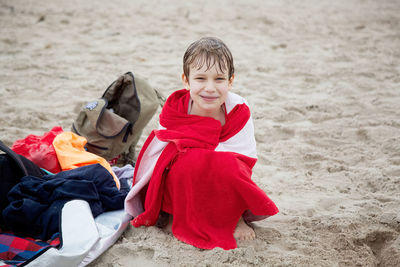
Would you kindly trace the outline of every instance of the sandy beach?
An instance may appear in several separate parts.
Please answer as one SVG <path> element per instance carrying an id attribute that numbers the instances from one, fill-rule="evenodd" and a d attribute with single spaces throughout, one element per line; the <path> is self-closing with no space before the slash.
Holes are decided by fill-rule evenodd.
<path id="1" fill-rule="evenodd" d="M 203 36 L 216 36 L 225 41 L 234 56 L 236 75 L 233 91 L 245 97 L 250 105 L 255 127 L 258 161 L 253 171 L 253 179 L 279 207 L 280 214 L 254 224 L 257 240 L 238 242 L 239 248 L 227 251 L 221 249 L 201 250 L 176 240 L 171 234 L 155 227 L 129 228 L 116 243 L 89 266 L 379 266 L 400 266 L 400 0 L 279 1 L 248 0 L 242 1 L 117 0 L 113 1 L 0 0 L 0 139 L 7 145 L 30 134 L 42 135 L 56 125 L 68 132 L 81 104 L 100 97 L 109 84 L 122 74 L 130 71 L 147 79 L 151 85 L 167 95 L 181 88 L 182 57 L 187 45 Z M 147 126 L 138 146 L 138 152 L 149 132 L 158 124 L 158 113 Z"/>

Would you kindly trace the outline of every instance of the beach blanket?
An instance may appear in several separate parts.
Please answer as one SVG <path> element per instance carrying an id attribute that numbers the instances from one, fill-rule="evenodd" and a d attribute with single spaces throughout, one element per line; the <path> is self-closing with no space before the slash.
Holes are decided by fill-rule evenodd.
<path id="1" fill-rule="evenodd" d="M 31 259 L 44 252 L 51 247 L 58 247 L 60 244 L 60 239 L 58 233 L 53 236 L 52 239 L 46 242 L 28 237 L 22 238 L 15 235 L 11 233 L 3 233 L 0 228 L 0 260 L 3 260 L 5 266 L 19 266 Z"/>
<path id="2" fill-rule="evenodd" d="M 223 127 L 219 121 L 212 118 L 193 115 L 187 115 L 191 104 L 190 93 L 185 89 L 174 92 L 167 100 L 160 115 L 160 129 L 153 131 L 147 139 L 138 157 L 134 177 L 134 184 L 125 201 L 125 208 L 128 213 L 135 217 L 132 223 L 135 227 L 155 225 L 161 209 L 173 215 L 172 232 L 179 240 L 203 249 L 218 247 L 225 249 L 237 248 L 233 234 L 239 218 L 245 214 L 245 220 L 259 220 L 278 213 L 278 209 L 263 191 L 251 180 L 252 169 L 256 161 L 256 146 L 253 127 L 249 107 L 243 98 L 233 93 L 229 93 L 225 104 L 226 122 Z"/>

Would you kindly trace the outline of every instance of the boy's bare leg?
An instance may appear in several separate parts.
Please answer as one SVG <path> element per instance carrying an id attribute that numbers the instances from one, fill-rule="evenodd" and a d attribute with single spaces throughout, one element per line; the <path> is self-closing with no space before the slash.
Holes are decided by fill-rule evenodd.
<path id="1" fill-rule="evenodd" d="M 160 213 L 157 221 L 156 224 L 157 227 L 162 228 L 166 227 L 169 222 L 169 214 L 163 211 L 160 211 Z"/>
<path id="2" fill-rule="evenodd" d="M 241 217 L 238 222 L 238 223 L 234 232 L 234 238 L 237 240 L 254 240 L 255 238 L 255 232 L 250 226 L 246 224 L 242 217 Z"/>
<path id="3" fill-rule="evenodd" d="M 173 216 L 172 215 L 167 213 L 163 211 L 160 211 L 159 217 L 157 222 L 156 225 L 156 226 L 165 230 L 168 232 L 172 232 L 172 220 Z"/>
<path id="4" fill-rule="evenodd" d="M 166 228 L 164 228 L 167 232 L 172 233 L 172 229 L 173 215 L 171 214 L 169 214 L 168 223 L 165 227 Z"/>

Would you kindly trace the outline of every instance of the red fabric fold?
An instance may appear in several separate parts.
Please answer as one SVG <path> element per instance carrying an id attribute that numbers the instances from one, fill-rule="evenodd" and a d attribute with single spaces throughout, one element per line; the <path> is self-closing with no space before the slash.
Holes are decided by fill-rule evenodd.
<path id="1" fill-rule="evenodd" d="M 57 157 L 56 152 L 52 144 L 53 141 L 58 134 L 63 133 L 63 129 L 59 126 L 55 126 L 48 132 L 47 132 L 41 136 L 31 134 L 24 138 L 25 139 L 16 140 L 13 144 L 11 148 L 16 153 L 24 156 L 32 161 L 41 168 L 43 168 L 53 173 L 57 173 L 61 171 L 61 168 Z"/>
<path id="2" fill-rule="evenodd" d="M 136 227 L 143 225 L 155 225 L 161 209 L 173 215 L 172 232 L 179 240 L 203 249 L 211 249 L 215 247 L 226 249 L 236 248 L 236 242 L 233 235 L 238 220 L 247 209 L 255 215 L 271 216 L 279 212 L 276 206 L 260 188 L 251 180 L 252 168 L 256 162 L 256 158 L 251 158 L 235 152 L 214 151 L 221 140 L 226 140 L 235 135 L 241 130 L 250 118 L 250 112 L 246 104 L 236 105 L 226 116 L 226 124 L 222 127 L 220 121 L 210 118 L 187 114 L 190 98 L 189 91 L 181 90 L 172 94 L 168 99 L 160 115 L 160 124 L 166 129 L 153 131 L 143 147 L 141 155 L 154 137 L 169 143 L 162 152 L 156 164 L 148 186 L 144 204 L 144 211 L 131 222 Z M 138 159 L 136 169 L 141 165 Z"/>

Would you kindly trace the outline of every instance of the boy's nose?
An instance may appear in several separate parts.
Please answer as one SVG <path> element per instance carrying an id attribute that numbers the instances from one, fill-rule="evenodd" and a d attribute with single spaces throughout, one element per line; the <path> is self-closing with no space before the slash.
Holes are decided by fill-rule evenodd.
<path id="1" fill-rule="evenodd" d="M 208 81 L 206 85 L 206 91 L 214 91 L 215 89 L 215 85 L 213 81 Z"/>

